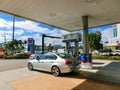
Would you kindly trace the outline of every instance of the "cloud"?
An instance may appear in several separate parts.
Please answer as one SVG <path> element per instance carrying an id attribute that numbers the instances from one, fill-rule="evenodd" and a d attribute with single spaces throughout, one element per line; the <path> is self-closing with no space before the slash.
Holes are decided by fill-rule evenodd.
<path id="1" fill-rule="evenodd" d="M 60 31 L 62 35 L 65 34 L 69 34 L 70 32 L 63 30 Z"/>
<path id="2" fill-rule="evenodd" d="M 15 26 L 16 28 L 20 28 L 28 31 L 29 32 L 30 31 L 34 32 L 45 33 L 49 32 L 49 29 L 48 28 L 44 28 L 39 26 L 41 24 L 38 23 L 26 20 L 24 21 L 17 21 L 15 22 Z"/>
<path id="3" fill-rule="evenodd" d="M 1 18 L 0 19 L 0 28 L 6 28 L 10 29 L 11 27 L 12 26 L 8 23 L 11 21 L 6 21 L 5 19 Z"/>
<path id="4" fill-rule="evenodd" d="M 53 28 L 51 31 L 49 28 L 41 27 L 39 23 L 34 22 L 26 20 L 24 21 L 16 21 L 15 26 L 16 28 L 20 28 L 26 30 L 30 33 L 31 33 L 35 32 L 44 34 L 54 36 L 61 36 L 62 34 L 66 34 L 70 32 L 66 31 L 64 31 L 59 29 Z"/>
<path id="5" fill-rule="evenodd" d="M 15 30 L 15 36 L 22 35 L 24 32 L 24 30 Z"/>
<path id="6" fill-rule="evenodd" d="M 26 20 L 20 20 L 16 19 L 15 24 L 15 32 L 14 36 L 15 34 L 15 39 L 22 40 L 27 40 L 29 38 L 34 38 L 35 40 L 35 44 L 40 45 L 42 44 L 42 39 L 41 34 L 45 34 L 51 36 L 55 36 L 60 37 L 64 34 L 69 34 L 70 32 L 62 30 L 55 28 L 50 28 L 50 29 L 41 25 L 38 23 L 32 21 Z M 0 18 L 0 30 L 1 28 L 0 32 L 1 31 L 0 35 L 2 36 L 5 35 L 7 40 L 8 41 L 12 40 L 12 38 L 13 30 L 12 32 L 13 26 L 13 21 L 2 19 L 4 18 Z M 61 44 L 62 42 L 62 41 L 58 39 L 49 38 L 45 39 L 46 46 L 47 45 L 51 44 L 49 43 L 56 44 Z M 0 40 L 2 41 L 5 39 L 1 38 Z"/>
<path id="7" fill-rule="evenodd" d="M 12 33 L 13 33 L 11 29 L 11 31 L 9 30 L 10 31 L 6 30 L 0 30 L 0 36 L 3 37 L 1 36 L 6 36 L 6 40 L 9 41 L 13 40 L 12 39 Z M 14 34 L 15 36 L 16 37 L 17 37 L 23 34 L 25 32 L 22 30 L 16 30 Z M 3 38 L 0 38 L 0 40 L 4 41 L 3 40 Z"/>
<path id="8" fill-rule="evenodd" d="M 62 33 L 59 29 L 52 29 L 54 30 L 50 30 L 48 34 L 47 32 L 47 35 L 52 36 L 54 36 L 61 37 Z"/>
<path id="9" fill-rule="evenodd" d="M 4 37 L 3 36 L 7 37 L 6 38 L 6 41 L 10 41 L 12 38 L 12 37 L 11 33 L 13 32 L 8 31 L 0 30 L 0 43 L 4 42 Z"/>

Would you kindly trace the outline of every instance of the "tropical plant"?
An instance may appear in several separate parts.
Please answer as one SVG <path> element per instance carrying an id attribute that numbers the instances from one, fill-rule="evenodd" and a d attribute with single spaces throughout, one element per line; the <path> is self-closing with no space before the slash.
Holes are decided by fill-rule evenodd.
<path id="1" fill-rule="evenodd" d="M 100 43 L 101 39 L 101 33 L 99 31 L 95 31 L 97 32 L 91 33 L 89 35 L 89 42 L 91 51 L 94 50 L 99 50 L 103 48 L 103 44 Z"/>
<path id="2" fill-rule="evenodd" d="M 20 52 L 25 49 L 24 43 L 25 44 L 22 40 L 18 40 L 14 39 L 16 40 L 11 41 L 6 44 L 5 45 L 5 51 L 11 51 L 13 53 Z"/>

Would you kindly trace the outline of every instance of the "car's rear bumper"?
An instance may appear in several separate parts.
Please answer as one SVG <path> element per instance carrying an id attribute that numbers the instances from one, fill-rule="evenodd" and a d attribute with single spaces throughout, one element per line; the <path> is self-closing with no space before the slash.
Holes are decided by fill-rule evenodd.
<path id="1" fill-rule="evenodd" d="M 70 72 L 79 70 L 80 66 L 81 65 L 76 65 L 78 66 L 65 66 L 60 68 L 62 74 L 63 73 L 69 73 Z"/>

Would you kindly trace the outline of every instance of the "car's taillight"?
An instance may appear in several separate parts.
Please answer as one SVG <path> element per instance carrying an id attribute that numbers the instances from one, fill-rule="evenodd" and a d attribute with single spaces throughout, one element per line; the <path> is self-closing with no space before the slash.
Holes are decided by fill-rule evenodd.
<path id="1" fill-rule="evenodd" d="M 68 60 L 67 60 L 65 64 L 68 65 L 72 64 L 72 62 Z"/>

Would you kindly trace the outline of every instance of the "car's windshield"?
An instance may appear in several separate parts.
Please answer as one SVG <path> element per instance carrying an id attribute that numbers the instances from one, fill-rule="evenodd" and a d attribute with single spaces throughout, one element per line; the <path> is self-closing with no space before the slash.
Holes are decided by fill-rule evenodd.
<path id="1" fill-rule="evenodd" d="M 36 54 L 32 54 L 31 56 L 36 56 Z"/>
<path id="2" fill-rule="evenodd" d="M 70 55 L 65 53 L 58 53 L 57 55 L 61 57 L 62 58 L 69 58 L 73 59 L 74 58 Z"/>

